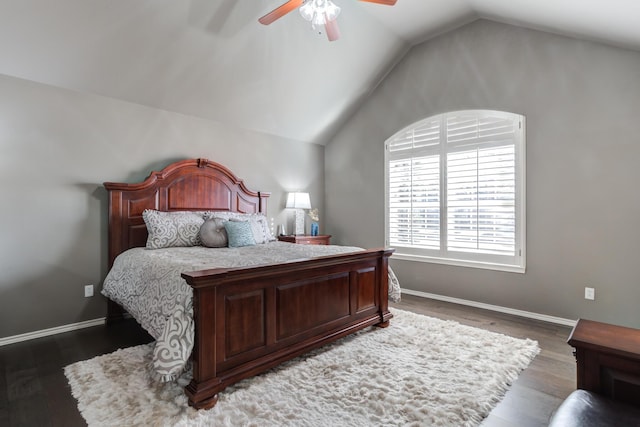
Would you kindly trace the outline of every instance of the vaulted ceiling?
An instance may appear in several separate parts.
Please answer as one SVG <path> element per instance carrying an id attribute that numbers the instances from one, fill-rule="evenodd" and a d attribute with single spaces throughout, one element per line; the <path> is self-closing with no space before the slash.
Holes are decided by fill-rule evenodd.
<path id="1" fill-rule="evenodd" d="M 483 18 L 640 50 L 640 1 L 633 0 L 400 0 L 392 7 L 350 0 L 334 0 L 343 10 L 338 19 L 342 35 L 337 42 L 328 42 L 325 36 L 316 34 L 296 11 L 268 26 L 259 25 L 257 19 L 285 1 L 278 0 L 0 0 L 0 73 L 86 93 L 104 96 L 194 116 L 302 142 L 325 143 L 340 125 L 413 45 L 474 20 Z"/>

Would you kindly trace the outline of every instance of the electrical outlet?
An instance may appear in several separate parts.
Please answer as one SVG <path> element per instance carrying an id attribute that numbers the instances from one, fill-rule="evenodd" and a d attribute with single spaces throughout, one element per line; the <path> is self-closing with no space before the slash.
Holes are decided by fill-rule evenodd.
<path id="1" fill-rule="evenodd" d="M 585 287 L 585 296 L 584 294 L 585 299 L 590 300 L 595 300 L 595 288 Z"/>
<path id="2" fill-rule="evenodd" d="M 94 290 L 93 285 L 86 285 L 84 288 L 84 296 L 87 297 L 92 297 L 94 294 Z"/>

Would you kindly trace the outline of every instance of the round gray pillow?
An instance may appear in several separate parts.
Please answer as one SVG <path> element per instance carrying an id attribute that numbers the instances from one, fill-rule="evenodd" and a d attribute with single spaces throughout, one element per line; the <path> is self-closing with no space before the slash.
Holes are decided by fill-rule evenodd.
<path id="1" fill-rule="evenodd" d="M 203 245 L 207 247 L 214 248 L 226 247 L 228 244 L 228 240 L 227 233 L 224 226 L 225 220 L 214 217 L 205 221 L 200 228 L 199 234 Z"/>

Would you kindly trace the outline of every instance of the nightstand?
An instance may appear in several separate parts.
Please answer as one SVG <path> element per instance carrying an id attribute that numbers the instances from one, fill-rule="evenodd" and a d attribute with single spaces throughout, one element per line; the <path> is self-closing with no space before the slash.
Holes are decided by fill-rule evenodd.
<path id="1" fill-rule="evenodd" d="M 312 245 L 329 245 L 330 241 L 331 235 L 319 235 L 315 236 L 307 235 L 280 235 L 277 240 L 292 243 Z"/>

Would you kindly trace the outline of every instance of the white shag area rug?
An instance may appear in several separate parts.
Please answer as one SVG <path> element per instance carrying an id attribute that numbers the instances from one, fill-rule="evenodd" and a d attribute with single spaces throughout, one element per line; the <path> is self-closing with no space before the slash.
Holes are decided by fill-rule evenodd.
<path id="1" fill-rule="evenodd" d="M 178 383 L 159 384 L 152 380 L 149 371 L 153 343 L 125 349 L 67 366 L 65 372 L 81 413 L 90 426 L 407 426 L 474 426 L 479 424 L 502 398 L 511 384 L 540 350 L 536 341 L 515 338 L 392 308 L 394 317 L 387 329 L 370 328 L 285 363 L 259 376 L 242 381 L 222 391 L 214 409 L 197 411 L 189 407 L 182 388 L 190 379 L 187 373 Z"/>

